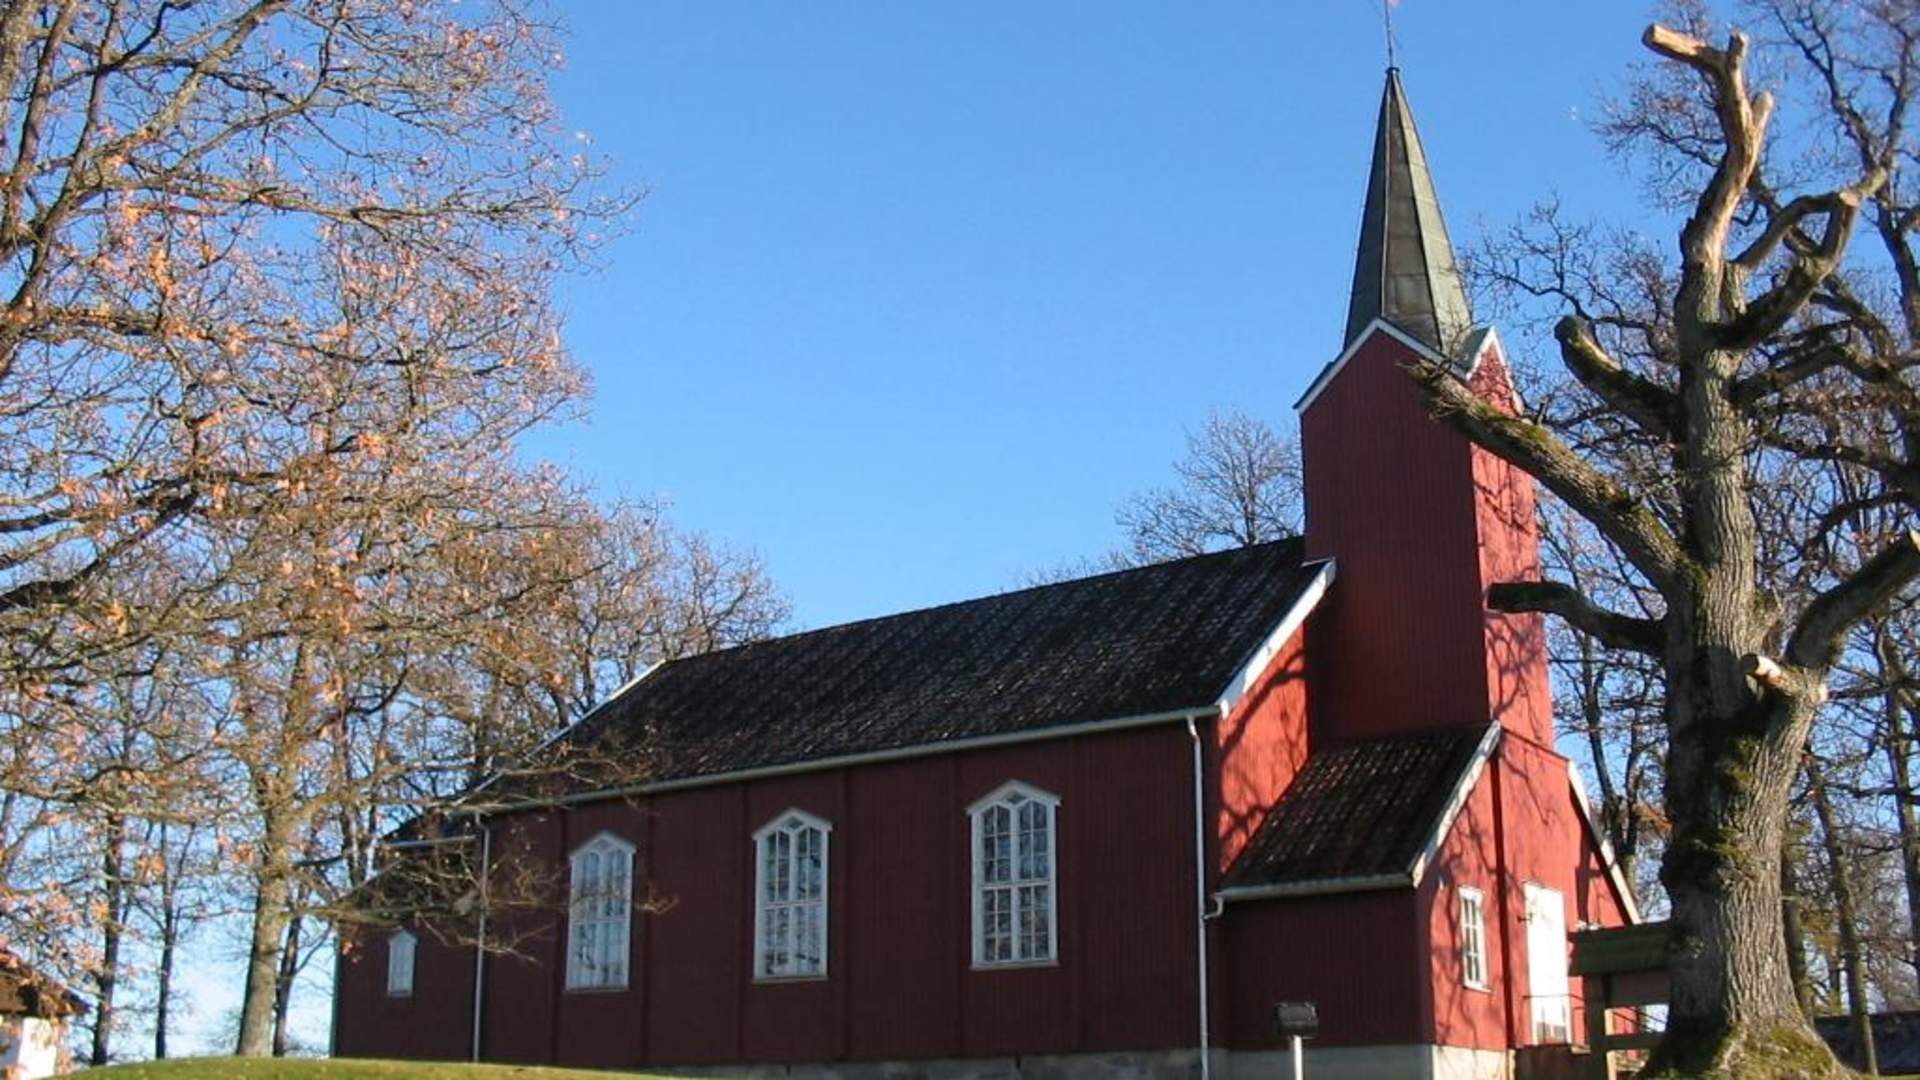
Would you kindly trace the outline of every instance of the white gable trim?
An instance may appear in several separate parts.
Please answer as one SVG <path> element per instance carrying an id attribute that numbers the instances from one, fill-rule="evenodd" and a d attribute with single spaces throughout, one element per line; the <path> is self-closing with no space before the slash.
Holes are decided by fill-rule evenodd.
<path id="1" fill-rule="evenodd" d="M 1017 795 L 1057 808 L 1061 801 L 1058 796 L 1020 780 L 1010 780 L 970 804 L 965 811 L 968 815 L 976 814 L 985 807 L 1004 801 L 1012 796 Z"/>
<path id="2" fill-rule="evenodd" d="M 529 755 L 537 754 L 549 748 L 571 733 L 582 724 L 613 704 L 663 666 L 665 661 L 656 660 L 617 688 L 607 697 L 591 707 L 584 713 L 539 742 Z M 472 792 L 483 791 L 507 773 L 495 772 L 473 787 Z"/>
<path id="3" fill-rule="evenodd" d="M 600 850 L 610 850 L 617 854 L 631 856 L 637 852 L 636 845 L 609 830 L 602 830 L 589 839 L 575 846 L 569 854 L 569 860 L 576 859 L 590 848 L 596 848 Z"/>
<path id="4" fill-rule="evenodd" d="M 1604 863 L 1609 877 L 1621 898 L 1630 923 L 1639 924 L 1642 918 L 1634 891 L 1626 879 L 1604 830 L 1593 809 L 1577 768 L 1569 761 L 1567 765 L 1570 784 L 1576 804 Z"/>
<path id="5" fill-rule="evenodd" d="M 1448 360 L 1429 346 L 1379 317 L 1375 317 L 1340 355 L 1321 372 L 1295 406 L 1296 413 L 1303 413 L 1310 407 L 1320 394 L 1340 373 L 1356 353 L 1377 333 L 1384 333 L 1413 351 L 1423 360 L 1452 367 Z"/>
<path id="6" fill-rule="evenodd" d="M 1245 886 L 1220 890 L 1216 895 L 1223 902 L 1269 898 L 1358 892 L 1419 886 L 1428 865 L 1434 860 L 1478 782 L 1502 735 L 1502 727 L 1492 723 L 1475 748 L 1473 756 L 1453 788 L 1427 842 L 1406 871 L 1353 877 L 1333 878 L 1259 886 Z"/>
<path id="7" fill-rule="evenodd" d="M 834 827 L 830 822 L 795 806 L 790 806 L 771 817 L 752 834 L 752 838 L 757 841 L 772 832 L 783 829 L 788 818 L 798 818 L 804 825 L 821 830 L 824 833 L 831 833 Z"/>
<path id="8" fill-rule="evenodd" d="M 1336 574 L 1335 559 L 1318 560 L 1319 569 L 1309 584 L 1278 624 L 1240 669 L 1216 703 L 1220 717 L 1229 716 L 1256 683 L 1275 657 L 1294 636 L 1325 595 Z"/>
<path id="9" fill-rule="evenodd" d="M 1464 808 L 1494 752 L 1503 734 L 1503 728 L 1496 723 L 1489 725 L 1486 733 L 1476 747 L 1473 756 L 1450 795 L 1432 835 L 1410 869 L 1410 876 L 1417 886 L 1421 880 L 1426 868 L 1438 855 L 1456 820 Z"/>

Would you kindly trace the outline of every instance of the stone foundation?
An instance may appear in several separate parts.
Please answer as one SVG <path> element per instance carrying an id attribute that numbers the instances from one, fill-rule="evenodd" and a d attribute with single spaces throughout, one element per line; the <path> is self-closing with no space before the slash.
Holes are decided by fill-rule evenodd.
<path id="1" fill-rule="evenodd" d="M 668 1068 L 649 1070 L 663 1076 L 725 1078 L 729 1080 L 1008 1080 L 1200 1080 L 1199 1053 L 1188 1049 L 1176 1050 L 935 1060 Z M 1317 1048 L 1308 1043 L 1305 1074 L 1313 1080 L 1513 1080 L 1512 1059 L 1504 1052 L 1419 1044 L 1372 1047 Z M 1291 1080 L 1292 1060 L 1286 1051 L 1233 1052 L 1216 1049 L 1212 1054 L 1211 1080 Z"/>

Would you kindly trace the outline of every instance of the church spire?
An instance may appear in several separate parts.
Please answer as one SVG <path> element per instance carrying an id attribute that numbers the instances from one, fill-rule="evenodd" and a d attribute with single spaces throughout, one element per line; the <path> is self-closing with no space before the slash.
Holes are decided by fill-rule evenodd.
<path id="1" fill-rule="evenodd" d="M 1381 318 L 1445 355 L 1450 355 L 1472 323 L 1471 315 L 1424 153 L 1396 68 L 1389 67 L 1379 115 L 1343 347 L 1352 343 L 1375 317 Z"/>

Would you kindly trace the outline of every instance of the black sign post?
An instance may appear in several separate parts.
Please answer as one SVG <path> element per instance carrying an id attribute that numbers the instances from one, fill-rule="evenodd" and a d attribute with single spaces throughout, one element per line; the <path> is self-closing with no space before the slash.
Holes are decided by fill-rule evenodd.
<path id="1" fill-rule="evenodd" d="M 1277 1002 L 1274 1009 L 1276 1029 L 1278 1034 L 1289 1039 L 1290 1043 L 1294 1080 L 1304 1080 L 1303 1040 L 1317 1035 L 1318 1021 L 1316 1004 L 1310 1002 Z"/>

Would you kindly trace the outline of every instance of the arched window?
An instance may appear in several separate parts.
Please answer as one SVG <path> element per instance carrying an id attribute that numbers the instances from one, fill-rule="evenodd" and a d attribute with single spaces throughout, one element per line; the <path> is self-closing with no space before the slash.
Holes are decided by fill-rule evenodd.
<path id="1" fill-rule="evenodd" d="M 569 914 L 569 943 L 566 984 L 569 989 L 624 988 L 627 984 L 631 910 L 633 845 L 605 832 L 575 850 L 572 856 Z"/>
<path id="2" fill-rule="evenodd" d="M 824 820 L 796 809 L 786 810 L 756 832 L 755 978 L 820 978 L 827 974 L 829 836 L 832 826 Z"/>
<path id="3" fill-rule="evenodd" d="M 398 930 L 389 936 L 387 958 L 387 992 L 389 996 L 402 997 L 411 995 L 413 990 L 416 944 L 416 936 L 405 930 Z"/>
<path id="4" fill-rule="evenodd" d="M 973 860 L 973 961 L 976 966 L 1054 962 L 1057 958 L 1057 797 L 1017 781 L 1006 784 L 970 807 Z"/>

